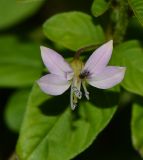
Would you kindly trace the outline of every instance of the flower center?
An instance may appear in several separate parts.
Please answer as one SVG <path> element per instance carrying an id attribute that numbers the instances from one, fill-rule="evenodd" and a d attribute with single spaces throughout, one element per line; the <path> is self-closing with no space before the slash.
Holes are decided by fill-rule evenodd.
<path id="1" fill-rule="evenodd" d="M 81 60 L 77 59 L 75 59 L 71 64 L 71 66 L 74 72 L 74 76 L 79 77 L 80 74 L 83 67 L 83 62 Z"/>
<path id="2" fill-rule="evenodd" d="M 81 99 L 82 97 L 82 92 L 80 90 L 82 84 L 85 94 L 86 97 L 89 101 L 89 93 L 86 88 L 86 84 L 85 83 L 86 77 L 88 77 L 90 73 L 88 72 L 90 71 L 86 71 L 86 70 L 82 72 L 81 72 L 83 68 L 83 64 L 82 61 L 81 61 L 77 59 L 75 59 L 71 64 L 72 67 L 74 72 L 74 76 L 72 80 L 71 91 L 71 108 L 74 110 L 77 105 L 78 101 L 78 99 Z"/>
<path id="3" fill-rule="evenodd" d="M 79 74 L 79 78 L 82 79 L 84 79 L 90 75 L 90 72 L 86 70 L 84 71 Z"/>

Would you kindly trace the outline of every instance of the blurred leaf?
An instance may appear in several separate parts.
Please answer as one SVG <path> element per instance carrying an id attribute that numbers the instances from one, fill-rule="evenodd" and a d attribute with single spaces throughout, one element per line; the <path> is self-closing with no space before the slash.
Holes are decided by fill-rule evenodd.
<path id="1" fill-rule="evenodd" d="M 77 50 L 80 48 L 90 45 L 98 44 L 103 43 L 104 39 L 104 36 L 102 28 L 98 25 L 94 25 L 90 16 L 84 13 L 80 12 L 69 12 L 65 13 L 61 13 L 54 16 L 49 19 L 45 22 L 43 27 L 45 35 L 48 38 L 53 41 L 57 43 L 58 43 L 66 48 L 76 51 Z"/>
<path id="2" fill-rule="evenodd" d="M 72 158 L 87 148 L 104 128 L 108 124 L 116 110 L 117 98 L 118 96 L 113 92 L 107 92 L 99 91 L 94 90 L 94 94 L 91 94 L 91 101 L 83 101 L 75 111 L 72 111 L 69 105 L 69 98 L 67 98 L 67 92 L 61 96 L 51 97 L 42 93 L 37 85 L 34 87 L 30 97 L 20 135 L 17 146 L 17 152 L 19 159 L 24 160 L 68 160 Z M 102 100 L 104 96 L 104 101 Z"/>
<path id="3" fill-rule="evenodd" d="M 6 107 L 5 114 L 5 120 L 8 127 L 12 130 L 16 132 L 18 132 L 20 129 L 24 114 L 26 109 L 28 97 L 30 92 L 30 89 L 25 89 L 17 91 L 10 97 L 10 98 Z"/>
<path id="4" fill-rule="evenodd" d="M 43 0 L 17 0 L 17 2 L 27 2 L 25 3 L 30 2 L 41 1 L 45 1 Z"/>
<path id="5" fill-rule="evenodd" d="M 25 19 L 30 16 L 31 16 L 39 9 L 43 2 L 44 1 L 39 1 L 31 3 L 19 3 L 15 1 L 17 0 L 0 0 L 0 29 L 2 29 L 6 27 L 9 27 Z"/>
<path id="6" fill-rule="evenodd" d="M 129 41 L 122 44 L 121 44 L 114 48 L 114 51 L 112 56 L 111 63 L 115 65 L 125 66 L 126 68 L 125 78 L 124 79 L 122 83 L 122 86 L 129 91 L 140 95 L 143 95 L 143 51 L 141 47 L 139 42 L 137 41 Z"/>
<path id="7" fill-rule="evenodd" d="M 109 7 L 111 0 L 106 1 L 108 0 L 94 0 L 92 6 L 91 10 L 93 15 L 96 17 L 97 17 L 103 14 Z"/>
<path id="8" fill-rule="evenodd" d="M 133 105 L 132 114 L 132 121 L 131 125 L 132 133 L 132 142 L 134 147 L 141 155 L 143 158 L 143 103 L 141 101 L 143 100 L 141 99 L 142 100 L 138 103 L 134 103 Z"/>
<path id="9" fill-rule="evenodd" d="M 42 71 L 41 59 L 40 55 L 40 51 L 39 46 L 38 46 L 35 44 L 28 42 L 30 43 L 23 43 L 19 41 L 14 37 L 4 37 L 4 36 L 0 38 L 0 87 L 21 87 L 25 86 L 30 85 L 39 77 Z"/>
<path id="10" fill-rule="evenodd" d="M 143 0 L 128 0 L 129 4 L 133 11 L 136 17 L 137 17 L 139 21 L 143 26 Z"/>

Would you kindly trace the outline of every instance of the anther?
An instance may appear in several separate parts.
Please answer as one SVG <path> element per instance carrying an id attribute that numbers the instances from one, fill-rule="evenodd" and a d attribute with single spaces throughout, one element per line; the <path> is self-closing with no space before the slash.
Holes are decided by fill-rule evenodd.
<path id="1" fill-rule="evenodd" d="M 84 71 L 80 73 L 79 78 L 82 79 L 83 79 L 89 76 L 90 74 L 90 72 L 86 70 L 84 70 Z"/>
<path id="2" fill-rule="evenodd" d="M 75 87 L 72 87 L 72 90 L 76 97 L 80 99 L 82 98 L 82 92 Z"/>

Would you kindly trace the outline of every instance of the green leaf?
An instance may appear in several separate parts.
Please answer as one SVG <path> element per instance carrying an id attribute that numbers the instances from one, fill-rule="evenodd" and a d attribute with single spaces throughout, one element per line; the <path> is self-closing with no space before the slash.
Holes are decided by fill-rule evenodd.
<path id="1" fill-rule="evenodd" d="M 2 29 L 6 27 L 9 27 L 19 22 L 20 21 L 24 20 L 28 17 L 33 15 L 40 7 L 42 5 L 43 1 L 37 1 L 36 3 L 36 1 L 32 3 L 19 3 L 15 1 L 17 0 L 0 0 L 0 29 Z"/>
<path id="2" fill-rule="evenodd" d="M 140 99 L 140 101 L 133 104 L 132 115 L 131 127 L 132 133 L 132 142 L 134 147 L 141 155 L 143 158 L 143 106 L 142 99 Z"/>
<path id="3" fill-rule="evenodd" d="M 111 63 L 113 65 L 125 66 L 126 68 L 125 78 L 124 79 L 122 83 L 121 83 L 124 88 L 131 92 L 141 95 L 143 95 L 143 51 L 141 47 L 139 42 L 137 41 L 129 41 L 122 44 L 121 44 L 114 48 L 114 51 L 112 56 Z"/>
<path id="4" fill-rule="evenodd" d="M 10 97 L 10 98 L 6 107 L 5 112 L 5 121 L 8 127 L 12 130 L 16 132 L 18 132 L 20 129 L 21 125 L 24 115 L 26 108 L 27 103 L 29 94 L 30 93 L 30 89 L 25 89 L 17 91 Z"/>
<path id="5" fill-rule="evenodd" d="M 92 6 L 91 10 L 93 15 L 96 17 L 100 16 L 101 15 L 109 8 L 110 4 L 110 0 L 106 1 L 108 0 L 94 0 Z"/>
<path id="6" fill-rule="evenodd" d="M 135 15 L 141 24 L 143 25 L 143 0 L 128 0 L 129 4 L 133 11 Z"/>
<path id="7" fill-rule="evenodd" d="M 91 101 L 82 101 L 79 106 L 75 111 L 72 111 L 69 105 L 69 97 L 67 97 L 67 92 L 61 96 L 51 97 L 42 93 L 37 85 L 34 87 L 30 97 L 23 123 L 20 135 L 17 146 L 17 153 L 20 160 L 68 160 L 72 158 L 87 148 L 95 139 L 98 135 L 105 127 L 108 124 L 116 110 L 117 98 L 117 94 L 113 92 L 105 92 L 101 91 L 95 89 L 93 94 L 91 94 Z M 104 101 L 102 100 L 104 96 Z"/>
<path id="8" fill-rule="evenodd" d="M 25 3 L 30 2 L 41 1 L 45 1 L 43 0 L 17 0 L 17 2 L 27 2 Z"/>
<path id="9" fill-rule="evenodd" d="M 46 37 L 55 42 L 65 47 L 66 48 L 76 51 L 77 50 L 80 48 L 90 45 L 98 44 L 103 43 L 104 39 L 104 36 L 102 28 L 98 25 L 94 25 L 90 16 L 84 13 L 80 12 L 68 12 L 66 13 L 62 13 L 55 15 L 49 19 L 45 22 L 43 27 L 44 31 Z"/>
<path id="10" fill-rule="evenodd" d="M 19 41 L 15 37 L 7 36 L 9 37 L 2 36 L 4 37 L 0 37 L 0 87 L 21 87 L 33 84 L 34 81 L 38 79 L 41 74 L 42 70 L 41 59 L 40 55 L 40 51 L 39 46 L 38 46 L 35 44 L 28 42 L 30 43 L 23 43 Z"/>

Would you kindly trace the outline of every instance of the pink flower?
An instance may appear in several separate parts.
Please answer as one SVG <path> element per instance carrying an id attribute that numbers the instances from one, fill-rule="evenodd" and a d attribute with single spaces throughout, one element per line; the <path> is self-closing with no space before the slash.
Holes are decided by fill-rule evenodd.
<path id="1" fill-rule="evenodd" d="M 110 41 L 104 44 L 96 50 L 93 53 L 89 58 L 85 64 L 85 65 L 78 59 L 73 60 L 72 64 L 71 65 L 66 62 L 62 56 L 53 50 L 45 47 L 41 47 L 41 54 L 43 61 L 45 65 L 48 69 L 50 73 L 44 76 L 38 80 L 38 83 L 42 91 L 50 95 L 59 95 L 63 94 L 71 85 L 71 98 L 70 96 L 71 108 L 74 110 L 77 105 L 78 99 L 81 99 L 82 95 L 82 93 L 80 90 L 82 84 L 85 94 L 86 97 L 89 101 L 89 93 L 86 88 L 87 83 L 92 86 L 95 87 L 102 89 L 107 89 L 112 87 L 119 83 L 123 80 L 126 68 L 125 67 L 107 66 L 108 63 L 111 57 L 113 46 L 113 42 L 111 39 Z"/>

